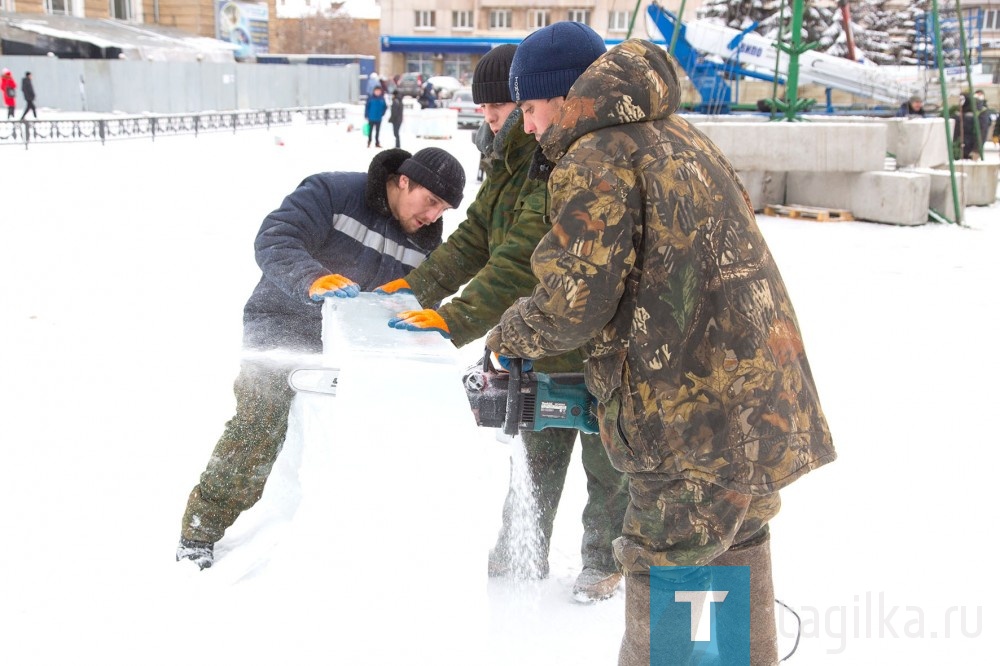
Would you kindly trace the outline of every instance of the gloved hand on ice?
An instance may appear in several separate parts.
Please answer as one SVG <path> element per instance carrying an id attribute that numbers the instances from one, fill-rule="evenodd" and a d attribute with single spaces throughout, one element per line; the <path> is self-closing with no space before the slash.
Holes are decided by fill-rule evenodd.
<path id="1" fill-rule="evenodd" d="M 313 282 L 309 290 L 309 296 L 314 301 L 322 301 L 325 297 L 332 296 L 344 298 L 355 297 L 360 293 L 360 289 L 359 285 L 344 276 L 337 274 L 331 274 L 322 277 Z"/>
<path id="2" fill-rule="evenodd" d="M 414 331 L 435 331 L 450 340 L 450 331 L 445 321 L 435 310 L 429 309 L 405 311 L 399 313 L 388 321 L 388 325 L 393 328 Z"/>
<path id="3" fill-rule="evenodd" d="M 403 294 L 413 294 L 412 290 L 406 279 L 401 278 L 389 282 L 378 287 L 374 291 L 375 293 L 382 294 L 394 294 L 398 293 Z"/>

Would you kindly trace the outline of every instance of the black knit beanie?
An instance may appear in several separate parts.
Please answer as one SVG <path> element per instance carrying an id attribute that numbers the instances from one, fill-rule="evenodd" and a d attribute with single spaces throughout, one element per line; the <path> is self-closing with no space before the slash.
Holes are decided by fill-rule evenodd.
<path id="1" fill-rule="evenodd" d="M 445 201 L 453 208 L 458 208 L 462 201 L 465 182 L 465 174 L 462 165 L 449 153 L 439 148 L 429 147 L 417 152 L 403 162 L 398 171 Z"/>
<path id="2" fill-rule="evenodd" d="M 512 100 L 518 103 L 526 100 L 545 99 L 567 95 L 571 87 L 583 72 L 606 51 L 604 40 L 591 28 L 579 22 L 561 21 L 542 28 L 527 36 L 518 46 L 510 67 L 509 90 Z"/>
<path id="3" fill-rule="evenodd" d="M 473 101 L 477 104 L 500 103 L 508 103 L 513 101 L 509 91 L 509 75 L 511 63 L 517 48 L 516 44 L 505 44 L 495 47 L 483 56 L 477 64 L 474 72 L 472 86 Z"/>

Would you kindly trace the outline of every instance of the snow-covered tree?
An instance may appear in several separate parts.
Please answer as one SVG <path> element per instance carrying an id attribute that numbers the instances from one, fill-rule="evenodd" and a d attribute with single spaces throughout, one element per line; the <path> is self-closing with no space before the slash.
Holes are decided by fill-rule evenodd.
<path id="1" fill-rule="evenodd" d="M 931 0 L 911 0 L 904 6 L 888 0 L 850 0 L 848 6 L 851 17 L 850 30 L 856 59 L 887 65 L 933 65 L 935 61 L 934 48 L 934 26 L 931 17 Z M 708 0 L 697 10 L 697 17 L 742 30 L 755 23 L 754 32 L 773 40 L 788 39 L 787 33 L 792 21 L 792 0 Z M 803 43 L 815 42 L 817 51 L 848 58 L 848 35 L 843 23 L 843 14 L 835 0 L 805 0 L 801 36 Z M 946 65 L 954 65 L 962 62 L 955 6 L 951 0 L 939 3 L 942 54 Z M 966 35 L 968 41 L 974 36 Z"/>

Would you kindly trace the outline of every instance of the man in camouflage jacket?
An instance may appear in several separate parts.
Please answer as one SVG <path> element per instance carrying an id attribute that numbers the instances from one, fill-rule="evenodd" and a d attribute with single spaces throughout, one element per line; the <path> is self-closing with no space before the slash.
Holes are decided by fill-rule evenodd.
<path id="1" fill-rule="evenodd" d="M 676 114 L 681 92 L 675 62 L 660 48 L 644 40 L 629 40 L 611 49 L 577 78 L 565 98 L 553 98 L 548 85 L 566 44 L 579 42 L 580 24 L 557 23 L 533 33 L 519 46 L 511 70 L 511 92 L 525 115 L 525 129 L 537 135 L 546 158 L 555 163 L 548 183 L 552 227 L 532 256 L 532 268 L 540 282 L 531 297 L 517 300 L 486 339 L 489 348 L 502 355 L 536 359 L 585 346 L 587 386 L 598 400 L 602 439 L 615 467 L 629 473 L 631 498 L 622 535 L 615 543 L 615 554 L 626 577 L 626 629 L 619 664 L 650 664 L 649 570 L 653 566 L 747 565 L 751 571 L 751 664 L 777 663 L 767 522 L 779 511 L 779 489 L 836 457 L 788 293 L 757 224 L 748 196 L 729 162 L 708 138 Z"/>
<path id="2" fill-rule="evenodd" d="M 537 282 L 531 271 L 530 258 L 535 246 L 550 228 L 545 215 L 547 196 L 544 182 L 527 177 L 537 142 L 524 132 L 522 115 L 510 98 L 508 86 L 509 67 L 515 45 L 494 47 L 477 65 L 473 80 L 474 101 L 484 106 L 485 119 L 477 135 L 477 145 L 489 161 L 487 177 L 466 213 L 466 219 L 428 259 L 402 279 L 379 288 L 386 292 L 410 289 L 422 306 L 431 307 L 449 295 L 458 294 L 436 310 L 400 313 L 398 327 L 417 329 L 429 326 L 446 333 L 458 348 L 483 337 L 515 299 L 530 294 Z M 489 559 L 490 576 L 543 577 L 549 573 L 548 554 L 553 525 L 577 434 L 575 429 L 548 429 L 522 434 L 538 517 L 538 553 L 519 553 L 515 522 L 520 500 L 513 479 L 504 505 L 501 531 Z M 585 603 L 612 597 L 620 582 L 611 542 L 619 535 L 628 499 L 626 476 L 612 467 L 598 435 L 581 434 L 581 455 L 588 486 L 588 500 L 583 513 L 582 570 L 573 589 L 574 598 Z M 535 369 L 540 372 L 583 372 L 583 354 L 577 350 L 537 362 Z"/>

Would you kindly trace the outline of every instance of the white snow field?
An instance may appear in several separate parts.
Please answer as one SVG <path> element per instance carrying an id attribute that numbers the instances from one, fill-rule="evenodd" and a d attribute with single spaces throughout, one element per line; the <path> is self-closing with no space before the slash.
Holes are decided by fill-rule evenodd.
<path id="1" fill-rule="evenodd" d="M 463 368 L 480 358 L 481 346 L 473 343 L 441 362 L 350 357 L 358 389 L 337 408 L 321 395 L 298 400 L 286 444 L 259 505 L 245 513 L 218 545 L 216 566 L 206 571 L 173 559 L 184 503 L 235 405 L 230 388 L 239 366 L 242 307 L 259 277 L 251 246 L 260 222 L 305 175 L 322 170 L 365 170 L 372 154 L 357 129 L 298 125 L 273 130 L 125 142 L 0 148 L 3 259 L 0 263 L 0 402 L 4 414 L 0 476 L 0 664 L 14 666 L 227 664 L 614 665 L 623 625 L 623 595 L 590 607 L 572 602 L 569 591 L 579 568 L 580 516 L 586 492 L 578 459 L 572 465 L 556 524 L 549 579 L 533 585 L 486 579 L 486 556 L 499 524 L 511 446 L 475 425 L 458 382 Z M 996 664 L 998 650 L 994 488 L 999 444 L 995 414 L 1000 368 L 996 319 L 1000 217 L 997 204 L 967 211 L 967 226 L 896 227 L 860 222 L 821 223 L 763 217 L 759 220 L 792 294 L 840 460 L 792 484 L 772 526 L 775 593 L 802 617 L 801 639 L 789 663 L 810 665 Z M 404 149 L 443 146 L 461 159 L 467 170 L 466 204 L 475 197 L 478 154 L 466 130 L 445 141 L 417 140 L 404 129 Z M 782 654 L 796 645 L 796 620 L 786 611 L 778 612 Z M 455 210 L 446 215 L 446 234 L 463 219 Z"/>

